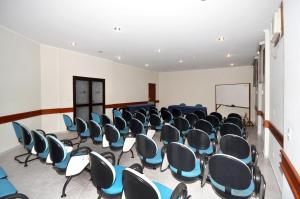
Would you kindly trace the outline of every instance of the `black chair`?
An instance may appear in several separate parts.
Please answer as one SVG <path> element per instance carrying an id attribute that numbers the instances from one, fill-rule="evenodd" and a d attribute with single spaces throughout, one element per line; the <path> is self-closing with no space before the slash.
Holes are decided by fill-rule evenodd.
<path id="1" fill-rule="evenodd" d="M 159 115 L 158 111 L 154 109 L 150 109 L 149 112 L 149 114 L 150 116 L 154 114 L 157 115 Z"/>
<path id="2" fill-rule="evenodd" d="M 187 199 L 188 195 L 187 186 L 183 183 L 178 184 L 174 190 L 171 189 L 159 183 L 154 181 L 150 181 L 146 176 L 135 170 L 130 168 L 126 168 L 123 172 L 123 176 L 122 180 L 123 184 L 124 196 L 129 199 L 176 199 L 180 198 L 183 199 Z"/>
<path id="3" fill-rule="evenodd" d="M 181 117 L 182 115 L 182 113 L 180 109 L 174 108 L 171 110 L 171 112 L 174 118 Z"/>
<path id="4" fill-rule="evenodd" d="M 160 140 L 162 140 L 164 144 L 168 144 L 172 142 L 176 142 L 183 143 L 183 139 L 180 135 L 180 134 L 179 130 L 175 127 L 169 124 L 164 124 L 161 131 L 161 135 Z"/>
<path id="5" fill-rule="evenodd" d="M 159 116 L 155 114 L 151 114 L 153 115 L 150 115 L 149 121 L 150 121 L 151 128 L 157 131 L 161 131 L 163 124 Z"/>
<path id="6" fill-rule="evenodd" d="M 99 195 L 97 199 L 101 199 L 103 195 L 107 198 L 114 198 L 121 195 L 123 190 L 122 175 L 125 168 L 124 166 L 116 165 L 115 167 L 115 157 L 113 153 L 109 152 L 105 152 L 101 154 L 101 155 L 96 152 L 92 151 L 90 154 L 90 169 L 91 179 L 93 184 L 96 188 Z M 130 166 L 134 168 L 134 165 Z"/>
<path id="7" fill-rule="evenodd" d="M 93 120 L 91 120 L 90 123 L 90 136 L 93 142 L 93 144 L 101 144 L 103 140 L 103 134 L 102 129 L 98 123 Z"/>
<path id="8" fill-rule="evenodd" d="M 51 135 L 56 138 L 58 137 L 54 134 L 46 134 L 44 131 L 40 130 L 32 130 L 31 132 L 33 140 L 34 146 L 35 155 L 43 162 L 45 162 L 49 154 L 49 146 L 48 141 L 46 137 L 46 136 Z"/>
<path id="9" fill-rule="evenodd" d="M 220 135 L 223 136 L 229 134 L 231 134 L 246 138 L 246 136 L 242 134 L 242 129 L 240 129 L 240 127 L 235 124 L 231 123 L 225 123 L 221 125 L 220 130 Z"/>
<path id="10" fill-rule="evenodd" d="M 78 135 L 80 138 L 80 139 L 78 143 L 76 143 L 78 148 L 79 148 L 80 144 L 84 142 L 89 138 L 90 138 L 90 131 L 88 127 L 86 122 L 82 119 L 78 117 L 77 116 L 76 121 L 77 131 Z"/>
<path id="11" fill-rule="evenodd" d="M 124 136 L 128 135 L 129 131 L 129 128 L 125 120 L 121 117 L 115 117 L 115 125 L 116 127 L 119 131 L 122 136 Z"/>
<path id="12" fill-rule="evenodd" d="M 204 112 L 200 110 L 196 110 L 194 113 L 197 115 L 199 119 L 205 119 L 206 116 L 205 112 Z"/>
<path id="13" fill-rule="evenodd" d="M 188 113 L 185 117 L 188 121 L 190 125 L 191 128 L 193 128 L 195 124 L 199 119 L 197 115 L 194 113 Z"/>
<path id="14" fill-rule="evenodd" d="M 174 125 L 180 132 L 182 137 L 184 138 L 184 135 L 185 137 L 190 127 L 190 125 L 187 119 L 186 119 L 182 117 L 178 117 L 174 119 Z"/>
<path id="15" fill-rule="evenodd" d="M 204 160 L 209 156 L 215 153 L 216 151 L 216 147 L 214 143 L 211 143 L 211 142 L 207 133 L 201 130 L 197 129 L 192 129 L 188 131 L 187 138 L 188 144 L 194 153 L 199 156 Z"/>
<path id="16" fill-rule="evenodd" d="M 148 167 L 155 168 L 161 164 L 162 162 L 162 156 L 161 149 L 159 149 L 153 139 L 150 138 L 143 134 L 140 134 L 136 136 L 136 149 L 138 154 L 141 159 L 142 165 Z"/>
<path id="17" fill-rule="evenodd" d="M 110 124 L 106 124 L 104 127 L 104 132 L 106 140 L 109 142 L 109 145 L 112 150 L 118 150 L 123 148 L 124 143 L 124 139 L 120 134 L 118 130 L 114 125 Z"/>
<path id="18" fill-rule="evenodd" d="M 217 132 L 218 129 L 220 125 L 221 124 L 219 120 L 216 116 L 213 115 L 209 115 L 204 119 L 210 122 L 213 126 L 214 130 Z"/>
<path id="19" fill-rule="evenodd" d="M 145 108 L 141 108 L 137 111 L 143 114 L 145 116 L 147 116 L 147 110 Z"/>
<path id="20" fill-rule="evenodd" d="M 87 167 L 89 163 L 88 156 L 91 150 L 87 147 L 81 147 L 74 150 L 73 150 L 71 141 L 67 140 L 59 140 L 55 137 L 51 135 L 47 135 L 47 139 L 49 146 L 49 152 L 50 158 L 52 162 L 53 167 L 58 174 L 66 174 L 67 179 L 63 187 L 61 198 L 66 196 L 65 190 L 66 191 L 67 186 L 73 177 L 77 176 Z M 70 164 L 72 157 L 82 156 L 81 162 L 76 161 L 71 164 Z M 68 167 L 72 167 L 73 169 L 67 173 L 66 172 Z M 69 145 L 70 146 L 66 146 L 65 144 Z M 76 166 L 73 165 L 76 164 Z"/>
<path id="21" fill-rule="evenodd" d="M 142 122 L 142 123 L 144 127 L 148 127 L 148 122 L 146 117 L 143 113 L 139 112 L 136 112 L 134 118 L 135 118 Z"/>
<path id="22" fill-rule="evenodd" d="M 250 146 L 247 141 L 243 138 L 239 136 L 230 134 L 227 134 L 222 137 L 220 141 L 220 153 L 230 155 L 236 157 L 249 166 L 255 166 L 257 165 L 258 157 L 258 153 L 255 146 L 253 145 Z"/>
<path id="23" fill-rule="evenodd" d="M 122 117 L 126 122 L 128 126 L 130 123 L 130 121 L 133 117 L 131 112 L 127 110 L 123 110 L 122 113 Z"/>
<path id="24" fill-rule="evenodd" d="M 258 167 L 254 168 L 252 172 L 247 165 L 240 160 L 232 156 L 227 155 L 223 154 L 215 154 L 209 159 L 208 164 L 209 175 L 210 183 L 213 188 L 218 195 L 223 198 L 238 199 L 243 199 L 250 198 L 254 193 L 259 196 L 260 199 L 263 199 L 265 194 L 266 185 L 264 177 L 260 171 Z M 206 179 L 205 177 L 204 183 Z"/>
<path id="25" fill-rule="evenodd" d="M 158 109 L 154 106 L 152 106 L 148 109 L 150 110 L 154 110 L 158 112 Z"/>
<path id="26" fill-rule="evenodd" d="M 107 124 L 112 124 L 112 121 L 111 120 L 107 115 L 103 114 L 101 115 L 102 125 L 105 126 Z"/>
<path id="27" fill-rule="evenodd" d="M 213 127 L 211 123 L 206 120 L 202 119 L 201 119 L 197 121 L 195 125 L 195 129 L 198 129 L 203 131 L 207 133 L 210 139 L 210 140 L 215 141 L 216 141 L 216 134 Z"/>
<path id="28" fill-rule="evenodd" d="M 223 120 L 223 118 L 222 114 L 221 114 L 217 112 L 211 112 L 210 115 L 213 115 L 216 116 L 219 120 L 221 124 Z"/>
<path id="29" fill-rule="evenodd" d="M 166 150 L 166 153 L 169 164 L 170 169 L 173 176 L 180 181 L 193 182 L 201 178 L 201 173 L 202 173 L 200 160 L 197 159 L 194 152 L 186 146 L 180 143 L 176 143 L 174 142 L 165 146 Z M 163 152 L 165 151 L 163 148 Z"/>
<path id="30" fill-rule="evenodd" d="M 141 134 L 146 134 L 145 128 L 144 127 L 142 123 L 138 119 L 134 118 L 132 120 L 131 118 L 129 129 L 130 127 L 130 131 L 133 137 L 136 137 L 136 135 Z"/>
<path id="31" fill-rule="evenodd" d="M 233 117 L 240 118 L 238 119 L 243 120 L 241 115 L 240 115 L 236 113 L 232 113 L 228 114 L 227 118 Z"/>
<path id="32" fill-rule="evenodd" d="M 168 111 L 169 110 L 165 107 L 161 107 L 160 112 L 164 111 Z"/>
<path id="33" fill-rule="evenodd" d="M 167 110 L 162 110 L 161 112 L 161 116 L 165 124 L 166 123 L 173 123 L 173 117 L 172 113 Z"/>
<path id="34" fill-rule="evenodd" d="M 235 124 L 241 128 L 242 130 L 242 134 L 246 136 L 247 138 L 247 134 L 246 129 L 244 125 L 242 120 L 236 117 L 231 117 L 227 118 L 225 121 L 224 119 L 224 123 L 231 123 Z"/>

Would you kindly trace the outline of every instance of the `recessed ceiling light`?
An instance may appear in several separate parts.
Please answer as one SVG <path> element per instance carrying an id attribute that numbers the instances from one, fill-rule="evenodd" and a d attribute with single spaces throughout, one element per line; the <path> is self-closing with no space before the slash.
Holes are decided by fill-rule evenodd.
<path id="1" fill-rule="evenodd" d="M 115 26 L 114 26 L 113 30 L 117 32 L 120 32 L 121 31 L 121 27 Z"/>
<path id="2" fill-rule="evenodd" d="M 149 64 L 145 64 L 145 67 L 149 67 L 150 65 Z"/>
<path id="3" fill-rule="evenodd" d="M 183 63 L 183 60 L 181 59 L 177 62 L 182 63 Z"/>
<path id="4" fill-rule="evenodd" d="M 226 56 L 228 58 L 230 58 L 232 56 L 229 52 Z"/>
<path id="5" fill-rule="evenodd" d="M 77 44 L 77 43 L 73 41 L 71 44 L 72 46 L 76 46 Z"/>
<path id="6" fill-rule="evenodd" d="M 231 63 L 230 66 L 234 66 L 234 63 Z"/>
<path id="7" fill-rule="evenodd" d="M 121 56 L 117 56 L 115 57 L 119 60 L 121 60 Z"/>
<path id="8" fill-rule="evenodd" d="M 225 40 L 224 36 L 219 36 L 218 39 L 219 42 L 223 42 Z"/>

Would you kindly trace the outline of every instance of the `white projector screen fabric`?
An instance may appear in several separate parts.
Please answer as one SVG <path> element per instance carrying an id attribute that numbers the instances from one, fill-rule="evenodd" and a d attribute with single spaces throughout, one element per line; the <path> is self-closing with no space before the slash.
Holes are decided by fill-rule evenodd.
<path id="1" fill-rule="evenodd" d="M 249 108 L 249 101 L 250 95 L 249 91 L 250 88 L 249 83 L 244 83 L 240 84 L 228 84 L 216 85 L 215 89 L 216 95 L 216 104 L 219 105 L 232 106 Z"/>

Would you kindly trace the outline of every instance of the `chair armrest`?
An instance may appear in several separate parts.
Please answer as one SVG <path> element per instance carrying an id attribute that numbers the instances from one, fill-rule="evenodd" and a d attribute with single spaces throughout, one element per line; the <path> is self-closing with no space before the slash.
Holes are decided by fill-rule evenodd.
<path id="1" fill-rule="evenodd" d="M 115 155 L 111 152 L 104 152 L 100 154 L 102 156 L 106 158 L 106 159 L 110 159 L 113 166 L 114 164 L 115 166 L 115 161 L 116 163 L 115 159 Z"/>
<path id="2" fill-rule="evenodd" d="M 73 143 L 69 140 L 65 139 L 61 140 L 60 140 L 64 145 L 73 147 Z"/>
<path id="3" fill-rule="evenodd" d="M 188 193 L 186 184 L 182 183 L 179 183 L 176 187 L 172 193 L 171 198 L 172 199 L 176 199 L 180 198 L 185 199 L 187 198 L 187 195 Z"/>
<path id="4" fill-rule="evenodd" d="M 128 167 L 135 170 L 142 174 L 143 172 L 143 168 L 141 164 L 137 163 L 134 164 L 132 164 L 132 165 Z"/>
<path id="5" fill-rule="evenodd" d="M 29 199 L 27 196 L 21 193 L 17 193 L 15 194 L 4 198 L 9 199 Z"/>
<path id="6" fill-rule="evenodd" d="M 256 166 L 258 161 L 259 154 L 258 153 L 255 145 L 251 145 L 251 150 L 252 162 L 254 166 Z"/>
<path id="7" fill-rule="evenodd" d="M 92 151 L 89 147 L 80 147 L 76 149 L 71 152 L 70 156 L 72 157 L 74 156 L 87 155 Z"/>
<path id="8" fill-rule="evenodd" d="M 40 129 L 37 129 L 35 130 L 41 132 L 45 137 L 47 135 L 44 130 Z"/>
<path id="9" fill-rule="evenodd" d="M 260 199 L 263 199 L 265 195 L 266 185 L 266 183 L 264 177 L 261 173 L 260 169 L 256 166 L 254 166 L 252 170 L 253 174 L 253 179 L 255 186 L 255 194 L 259 196 Z"/>

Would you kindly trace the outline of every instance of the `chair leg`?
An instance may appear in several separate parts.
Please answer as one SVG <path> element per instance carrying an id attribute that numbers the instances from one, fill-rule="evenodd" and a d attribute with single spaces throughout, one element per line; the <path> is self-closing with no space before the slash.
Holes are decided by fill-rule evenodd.
<path id="1" fill-rule="evenodd" d="M 25 163 L 25 161 L 21 161 L 20 158 L 29 154 L 30 153 L 26 153 L 19 155 L 14 157 L 14 158 L 17 162 L 21 164 Z"/>
<path id="2" fill-rule="evenodd" d="M 29 159 L 31 155 L 32 154 L 28 154 L 28 155 L 25 160 L 24 167 L 27 167 L 29 165 L 27 164 Z"/>
<path id="3" fill-rule="evenodd" d="M 66 197 L 66 195 L 65 191 L 67 186 L 73 177 L 74 176 L 69 176 L 66 181 L 63 187 L 61 198 Z"/>
<path id="4" fill-rule="evenodd" d="M 132 157 L 130 158 L 134 158 L 134 154 L 131 148 L 130 150 Z"/>
<path id="5" fill-rule="evenodd" d="M 78 149 L 79 147 L 82 142 L 82 138 L 80 138 L 80 140 L 77 146 Z"/>
<path id="6" fill-rule="evenodd" d="M 122 157 L 123 153 L 123 151 L 122 151 L 118 158 L 117 165 L 119 165 L 121 157 Z"/>

